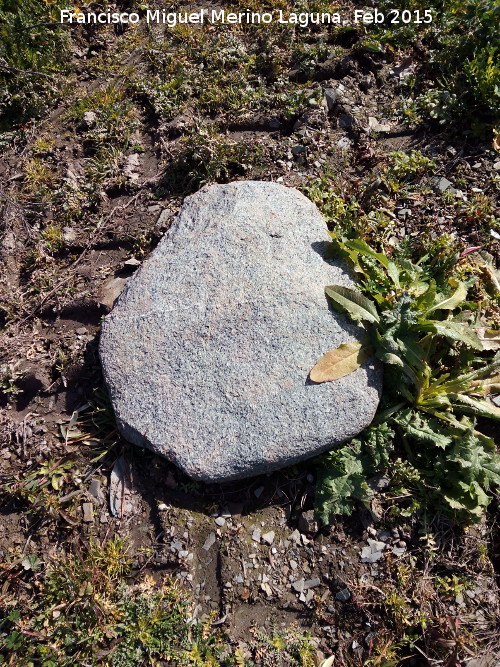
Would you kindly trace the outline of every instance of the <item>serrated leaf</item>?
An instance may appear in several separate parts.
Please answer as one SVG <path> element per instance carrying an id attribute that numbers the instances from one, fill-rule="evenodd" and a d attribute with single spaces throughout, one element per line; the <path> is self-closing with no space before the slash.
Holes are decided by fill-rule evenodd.
<path id="1" fill-rule="evenodd" d="M 379 317 L 374 302 L 372 301 L 356 290 L 342 286 L 329 286 L 324 290 L 327 295 L 342 311 L 347 313 L 355 322 L 359 322 L 366 321 L 370 323 L 379 323 Z"/>
<path id="2" fill-rule="evenodd" d="M 422 268 L 408 260 L 399 257 L 398 261 L 400 268 L 406 272 L 412 277 L 416 277 L 418 275 L 422 273 Z"/>
<path id="3" fill-rule="evenodd" d="M 368 504 L 372 494 L 366 482 L 366 476 L 361 459 L 361 444 L 357 441 L 352 441 L 351 445 L 344 445 L 323 457 L 318 473 L 317 487 L 315 499 L 317 513 L 322 521 L 327 524 L 335 514 L 351 514 L 354 505 L 353 500 L 355 499 Z"/>
<path id="4" fill-rule="evenodd" d="M 424 418 L 414 411 L 405 411 L 405 412 L 395 416 L 393 421 L 402 427 L 407 435 L 413 438 L 420 444 L 431 444 L 444 450 L 451 445 L 453 441 L 451 437 L 444 432 L 443 429 L 435 419 Z"/>
<path id="5" fill-rule="evenodd" d="M 425 314 L 426 316 L 437 310 L 453 310 L 466 300 L 467 296 L 467 286 L 463 283 L 459 283 L 457 288 L 454 293 L 450 296 L 446 298 L 439 300 L 438 296 L 438 302 L 433 305 L 427 310 Z"/>
<path id="6" fill-rule="evenodd" d="M 432 332 L 452 340 L 464 343 L 470 347 L 477 350 L 482 350 L 482 343 L 474 332 L 466 325 L 462 323 L 447 320 L 443 321 L 431 320 L 423 320 L 413 329 L 423 332 Z"/>
<path id="7" fill-rule="evenodd" d="M 339 347 L 326 353 L 315 365 L 311 371 L 309 376 L 311 380 L 316 383 L 321 383 L 339 379 L 353 372 L 363 364 L 370 357 L 369 352 L 362 342 L 350 342 L 341 344 Z"/>

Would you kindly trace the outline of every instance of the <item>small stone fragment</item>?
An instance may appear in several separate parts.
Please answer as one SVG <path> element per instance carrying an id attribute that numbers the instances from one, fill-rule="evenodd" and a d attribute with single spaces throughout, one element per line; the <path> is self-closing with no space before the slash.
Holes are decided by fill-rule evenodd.
<path id="1" fill-rule="evenodd" d="M 345 129 L 346 129 L 350 128 L 354 126 L 356 121 L 355 118 L 352 114 L 340 114 L 338 121 L 339 127 Z"/>
<path id="2" fill-rule="evenodd" d="M 273 543 L 275 535 L 275 531 L 269 531 L 261 536 L 262 541 L 267 544 L 270 545 Z"/>
<path id="3" fill-rule="evenodd" d="M 326 88 L 324 91 L 325 100 L 328 111 L 328 113 L 332 113 L 334 110 L 336 105 L 339 101 L 340 97 L 338 91 L 332 88 Z"/>
<path id="4" fill-rule="evenodd" d="M 368 129 L 377 132 L 390 132 L 391 128 L 391 125 L 387 124 L 380 123 L 377 119 L 373 117 L 369 117 L 368 122 Z"/>
<path id="5" fill-rule="evenodd" d="M 336 593 L 335 598 L 337 600 L 341 602 L 347 602 L 349 601 L 351 597 L 351 593 L 349 589 L 345 588 Z"/>
<path id="6" fill-rule="evenodd" d="M 135 268 L 141 265 L 141 261 L 136 258 L 132 256 L 124 262 L 124 266 L 130 268 Z"/>
<path id="7" fill-rule="evenodd" d="M 304 582 L 304 590 L 305 590 L 319 586 L 321 582 L 319 578 L 314 578 Z"/>
<path id="8" fill-rule="evenodd" d="M 93 522 L 94 517 L 93 514 L 93 504 L 89 502 L 90 503 L 83 503 L 82 505 L 83 517 L 83 521 L 87 523 Z"/>
<path id="9" fill-rule="evenodd" d="M 337 142 L 337 147 L 344 151 L 351 149 L 351 142 L 349 138 L 345 136 L 341 137 Z"/>
<path id="10" fill-rule="evenodd" d="M 363 547 L 361 554 L 361 562 L 368 563 L 373 563 L 379 560 L 383 555 L 382 551 L 372 551 L 371 547 Z"/>
<path id="11" fill-rule="evenodd" d="M 224 518 L 223 517 L 219 517 L 215 519 L 215 523 L 220 527 L 224 526 L 226 522 Z"/>
<path id="12" fill-rule="evenodd" d="M 206 551 L 207 551 L 212 547 L 216 540 L 216 537 L 214 532 L 210 533 L 206 539 L 205 543 L 204 543 L 202 548 Z"/>
<path id="13" fill-rule="evenodd" d="M 167 209 L 163 209 L 158 218 L 156 224 L 159 228 L 167 224 L 168 221 L 171 214 L 171 212 Z"/>
<path id="14" fill-rule="evenodd" d="M 298 528 L 301 532 L 306 533 L 316 533 L 318 530 L 318 524 L 315 518 L 314 510 L 310 510 L 303 512 L 299 515 L 298 524 Z"/>
<path id="15" fill-rule="evenodd" d="M 99 298 L 99 303 L 109 308 L 112 308 L 116 300 L 121 293 L 128 279 L 117 277 L 118 278 L 113 278 L 107 281 L 100 291 Z"/>
<path id="16" fill-rule="evenodd" d="M 265 592 L 268 597 L 272 597 L 273 593 L 272 589 L 271 588 L 268 583 L 262 583 L 261 585 L 261 589 Z"/>
<path id="17" fill-rule="evenodd" d="M 87 130 L 94 126 L 97 120 L 97 114 L 93 111 L 86 111 L 83 115 L 82 121 L 80 124 L 81 129 L 85 129 Z"/>
<path id="18" fill-rule="evenodd" d="M 305 585 L 304 579 L 300 579 L 292 583 L 292 587 L 297 593 L 301 593 L 304 589 L 304 583 Z"/>
<path id="19" fill-rule="evenodd" d="M 397 217 L 404 221 L 405 220 L 410 216 L 412 215 L 412 213 L 411 209 L 405 208 L 397 210 Z"/>
<path id="20" fill-rule="evenodd" d="M 452 187 L 452 183 L 447 179 L 443 177 L 439 178 L 440 177 L 436 177 L 431 180 L 431 181 L 435 190 L 442 193 Z"/>
<path id="21" fill-rule="evenodd" d="M 406 547 L 393 547 L 392 549 L 392 553 L 398 557 L 403 556 L 406 551 Z"/>
<path id="22" fill-rule="evenodd" d="M 139 154 L 136 153 L 128 155 L 125 159 L 125 162 L 122 171 L 123 175 L 127 178 L 132 181 L 138 181 L 139 177 L 140 162 L 141 160 Z"/>
<path id="23" fill-rule="evenodd" d="M 307 147 L 305 146 L 300 145 L 296 145 L 291 148 L 292 155 L 297 156 L 304 154 L 307 152 Z"/>
<path id="24" fill-rule="evenodd" d="M 381 541 L 374 540 L 369 538 L 367 541 L 369 546 L 370 546 L 372 552 L 378 551 L 382 551 L 384 550 L 386 546 L 385 542 Z"/>
<path id="25" fill-rule="evenodd" d="M 308 590 L 308 591 L 305 595 L 305 600 L 304 600 L 306 604 L 310 602 L 313 599 L 314 595 L 314 591 L 310 590 Z"/>
<path id="26" fill-rule="evenodd" d="M 77 236 L 75 230 L 71 227 L 67 226 L 63 228 L 63 238 L 65 242 L 70 243 L 76 241 Z"/>
<path id="27" fill-rule="evenodd" d="M 261 536 L 261 532 L 259 528 L 255 528 L 252 533 L 252 535 L 251 539 L 256 542 L 259 543 L 260 543 Z"/>
<path id="28" fill-rule="evenodd" d="M 101 481 L 98 479 L 92 479 L 91 483 L 89 487 L 89 492 L 96 500 L 100 501 L 104 499 L 104 495 L 101 488 Z"/>

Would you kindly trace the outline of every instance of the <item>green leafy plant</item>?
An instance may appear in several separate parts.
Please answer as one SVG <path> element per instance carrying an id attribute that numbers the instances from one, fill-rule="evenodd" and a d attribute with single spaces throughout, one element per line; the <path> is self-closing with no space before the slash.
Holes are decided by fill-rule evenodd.
<path id="1" fill-rule="evenodd" d="M 479 304 L 467 300 L 478 277 L 472 273 L 459 279 L 458 271 L 444 272 L 435 269 L 438 264 L 424 257 L 418 264 L 406 259 L 392 259 L 374 250 L 362 240 L 335 239 L 337 250 L 350 262 L 361 277 L 361 290 L 340 286 L 328 286 L 325 291 L 333 306 L 365 329 L 366 336 L 358 343 L 349 343 L 325 354 L 311 370 L 310 379 L 315 382 L 334 381 L 352 372 L 373 355 L 384 363 L 386 388 L 376 422 L 358 438 L 328 454 L 322 463 L 317 503 L 320 514 L 326 522 L 333 513 L 349 512 L 354 498 L 369 504 L 371 493 L 365 480 L 376 472 L 388 470 L 396 438 L 410 465 L 416 471 L 412 483 L 422 497 L 470 521 L 480 516 L 490 501 L 488 492 L 500 484 L 500 459 L 493 440 L 478 430 L 474 419 L 481 418 L 500 420 L 500 409 L 483 397 L 500 386 L 500 352 L 492 358 L 492 350 L 498 347 L 499 332 L 491 329 L 486 340 L 483 328 L 475 323 L 484 315 Z"/>
<path id="2" fill-rule="evenodd" d="M 62 667 L 81 664 L 121 667 L 136 665 L 156 665 L 158 661 L 187 667 L 192 665 L 209 666 L 235 664 L 227 649 L 226 638 L 220 629 L 212 627 L 214 617 L 208 617 L 205 623 L 195 623 L 191 617 L 192 605 L 179 586 L 169 577 L 160 583 L 148 576 L 136 582 L 125 581 L 131 574 L 131 561 L 124 541 L 116 536 L 102 543 L 92 538 L 70 553 L 63 553 L 48 560 L 46 570 L 39 572 L 41 562 L 34 556 L 25 557 L 22 568 L 31 570 L 37 578 L 37 597 L 28 605 L 23 595 L 21 601 L 12 597 L 0 623 L 0 664 L 39 664 L 45 667 Z"/>
<path id="3" fill-rule="evenodd" d="M 404 84 L 412 96 L 405 112 L 409 120 L 430 120 L 442 125 L 460 126 L 462 130 L 479 135 L 490 134 L 498 121 L 500 104 L 500 34 L 498 30 L 499 8 L 496 0 L 433 0 L 430 6 L 421 0 L 401 0 L 398 9 L 423 12 L 432 9 L 433 21 L 429 23 L 416 23 L 382 24 L 373 28 L 383 44 L 387 44 L 396 49 L 409 48 L 418 38 L 427 49 L 423 64 L 417 69 L 415 78 L 409 76 Z M 385 14 L 394 8 L 389 0 L 382 0 L 378 5 Z"/>
<path id="4" fill-rule="evenodd" d="M 65 46 L 67 37 L 63 28 L 58 22 L 58 9 L 65 4 L 59 0 L 49 0 L 41 3 L 34 0 L 3 0 L 0 5 L 0 131 L 18 125 L 32 117 L 37 117 L 44 113 L 58 92 L 58 83 L 56 75 L 65 68 Z"/>
<path id="5" fill-rule="evenodd" d="M 18 363 L 14 364 L 10 363 L 0 367 L 0 395 L 4 394 L 7 398 L 8 401 L 22 392 L 18 385 L 19 380 L 25 375 L 25 371 L 19 370 Z"/>

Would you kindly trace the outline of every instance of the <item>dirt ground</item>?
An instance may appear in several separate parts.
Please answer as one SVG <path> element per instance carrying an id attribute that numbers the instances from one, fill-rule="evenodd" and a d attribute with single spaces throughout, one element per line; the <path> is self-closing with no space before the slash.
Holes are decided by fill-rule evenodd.
<path id="1" fill-rule="evenodd" d="M 495 502 L 486 521 L 464 530 L 442 516 L 425 517 L 393 512 L 399 499 L 384 500 L 381 480 L 372 480 L 377 507 L 363 508 L 329 526 L 319 526 L 313 514 L 316 462 L 229 485 L 205 485 L 193 482 L 169 463 L 124 442 L 107 419 L 98 354 L 100 322 L 134 272 L 168 228 L 184 196 L 205 182 L 244 179 L 272 180 L 303 189 L 324 177 L 349 201 L 362 205 L 376 192 L 390 222 L 382 232 L 387 246 L 446 234 L 463 249 L 480 246 L 497 258 L 500 244 L 490 234 L 490 222 L 498 213 L 498 158 L 488 142 L 470 142 L 442 131 L 409 128 L 400 112 L 405 93 L 401 72 L 419 65 L 419 51 L 381 55 L 354 51 L 348 43 L 315 67 L 306 92 L 307 102 L 288 117 L 275 108 L 258 112 L 206 112 L 205 120 L 215 127 L 227 152 L 212 147 L 213 172 L 200 172 L 195 147 L 187 156 L 185 140 L 200 126 L 199 111 L 188 106 L 165 122 L 138 92 L 125 122 L 132 125 L 131 137 L 119 147 L 118 168 L 89 185 L 89 160 L 95 159 L 98 140 L 89 138 L 94 119 L 69 113 L 75 104 L 112 85 L 128 85 L 145 67 L 146 47 L 139 33 L 75 29 L 68 91 L 45 119 L 26 125 L 23 137 L 9 146 L 0 161 L 2 231 L 1 236 L 1 365 L 11 369 L 12 384 L 6 381 L 1 392 L 0 445 L 2 490 L 0 549 L 4 562 L 3 598 L 29 596 L 30 572 L 15 574 L 6 566 L 12 554 L 35 554 L 45 562 L 72 544 L 95 536 L 102 541 L 116 534 L 126 539 L 135 577 L 172 575 L 193 596 L 195 619 L 212 614 L 231 639 L 259 665 L 279 664 L 259 643 L 259 633 L 293 627 L 310 633 L 319 658 L 336 655 L 336 664 L 405 664 L 492 667 L 498 663 L 500 541 Z M 409 189 L 390 193 L 386 187 L 388 156 L 397 151 L 419 151 L 436 162 L 432 174 L 418 174 Z M 51 494 L 27 497 L 11 491 L 48 460 L 48 477 L 66 460 L 55 506 Z M 424 614 L 428 622 L 412 646 L 399 655 L 394 648 Z M 341 85 L 341 101 L 329 108 L 324 91 Z"/>

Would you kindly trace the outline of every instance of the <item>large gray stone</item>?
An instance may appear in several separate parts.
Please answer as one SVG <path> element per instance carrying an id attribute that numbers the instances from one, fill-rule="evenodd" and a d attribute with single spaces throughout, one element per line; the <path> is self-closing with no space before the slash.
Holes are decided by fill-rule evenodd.
<path id="1" fill-rule="evenodd" d="M 100 351 L 104 374 L 121 432 L 130 441 L 167 457 L 191 476 L 203 481 L 224 481 L 268 472 L 313 456 L 355 435 L 372 421 L 378 402 L 381 384 L 380 369 L 368 363 L 350 375 L 332 383 L 314 384 L 307 379 L 310 369 L 326 351 L 360 336 L 360 331 L 330 309 L 323 290 L 327 284 L 353 285 L 342 266 L 323 258 L 327 236 L 325 223 L 317 208 L 298 191 L 270 182 L 236 182 L 207 187 L 186 199 L 170 230 L 127 286 L 103 324 Z"/>

